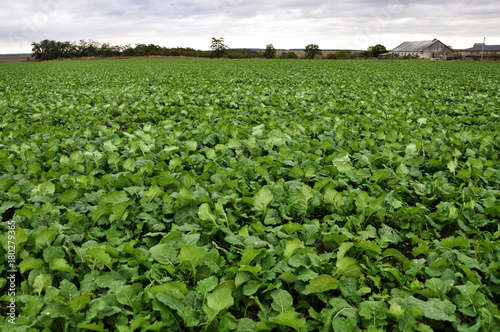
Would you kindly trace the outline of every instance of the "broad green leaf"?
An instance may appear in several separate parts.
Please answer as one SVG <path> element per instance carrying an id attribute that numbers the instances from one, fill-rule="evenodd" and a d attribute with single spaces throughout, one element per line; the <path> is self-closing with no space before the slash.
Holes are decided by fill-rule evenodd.
<path id="1" fill-rule="evenodd" d="M 52 280 L 50 275 L 44 274 L 38 274 L 40 275 L 36 276 L 33 282 L 33 290 L 38 293 L 39 296 L 43 290 L 52 285 Z"/>
<path id="2" fill-rule="evenodd" d="M 452 236 L 441 240 L 441 245 L 446 248 L 450 248 L 458 247 L 464 249 L 468 248 L 469 244 L 469 242 L 466 238 L 460 237 L 456 237 Z"/>
<path id="3" fill-rule="evenodd" d="M 454 174 L 455 174 L 455 169 L 456 171 L 457 166 L 456 162 L 454 160 L 450 160 L 447 165 L 448 169 Z"/>
<path id="4" fill-rule="evenodd" d="M 7 191 L 12 185 L 16 183 L 16 180 L 8 178 L 0 178 L 0 191 Z"/>
<path id="5" fill-rule="evenodd" d="M 226 221 L 227 224 L 228 222 L 228 218 L 223 206 L 223 202 L 222 197 L 220 197 L 215 206 L 215 211 L 218 216 L 225 219 Z"/>
<path id="6" fill-rule="evenodd" d="M 99 263 L 101 263 L 108 267 L 111 271 L 112 269 L 112 264 L 113 264 L 111 256 L 103 249 L 99 248 L 91 248 L 86 251 L 86 255 L 92 259 Z"/>
<path id="7" fill-rule="evenodd" d="M 384 326 L 386 322 L 387 316 L 388 311 L 386 303 L 383 301 L 378 301 L 371 300 L 367 301 L 360 302 L 359 309 L 359 314 L 363 319 L 363 327 L 375 327 Z"/>
<path id="8" fill-rule="evenodd" d="M 113 207 L 109 205 L 98 205 L 96 209 L 92 214 L 91 216 L 94 221 L 96 221 L 103 216 L 111 213 L 112 212 L 111 208 Z"/>
<path id="9" fill-rule="evenodd" d="M 311 280 L 310 280 L 309 284 L 305 286 L 305 294 L 323 293 L 328 291 L 337 289 L 339 288 L 339 284 L 337 280 L 336 280 L 330 276 L 326 275 L 321 275 Z"/>
<path id="10" fill-rule="evenodd" d="M 70 273 L 74 273 L 74 271 L 72 267 L 70 266 L 66 260 L 67 259 L 55 259 L 49 264 L 49 268 L 52 270 L 57 271 L 62 271 Z"/>
<path id="11" fill-rule="evenodd" d="M 404 263 L 409 260 L 403 255 L 403 254 L 396 249 L 392 248 L 388 248 L 382 253 L 382 257 L 386 258 L 387 257 L 392 257 L 398 260 L 399 262 Z"/>
<path id="12" fill-rule="evenodd" d="M 290 259 L 290 258 L 293 254 L 295 250 L 300 249 L 298 248 L 303 247 L 304 243 L 298 239 L 295 238 L 287 242 L 286 245 L 285 249 L 283 254 L 285 258 Z"/>
<path id="13" fill-rule="evenodd" d="M 209 221 L 217 225 L 216 219 L 218 218 L 212 213 L 212 212 L 208 204 L 206 203 L 204 203 L 199 207 L 198 212 L 198 217 L 203 221 Z"/>
<path id="14" fill-rule="evenodd" d="M 192 244 L 192 245 L 180 247 L 180 253 L 178 256 L 179 261 L 182 263 L 191 265 L 193 268 L 199 265 L 204 257 L 205 255 L 202 251 L 196 244 Z"/>
<path id="15" fill-rule="evenodd" d="M 241 261 L 237 264 L 240 266 L 250 265 L 255 259 L 260 257 L 265 254 L 266 250 L 264 249 L 252 249 L 250 248 L 245 250 L 242 254 Z"/>
<path id="16" fill-rule="evenodd" d="M 352 306 L 345 300 L 339 297 L 333 297 L 329 302 L 336 317 L 342 316 L 347 317 L 353 319 L 357 319 L 357 309 Z"/>
<path id="17" fill-rule="evenodd" d="M 141 315 L 140 315 L 130 322 L 130 330 L 133 331 L 147 324 L 144 324 L 147 322 L 147 318 Z"/>
<path id="18" fill-rule="evenodd" d="M 238 287 L 248 281 L 252 279 L 252 274 L 248 272 L 241 272 L 241 271 L 237 273 L 235 279 L 235 287 Z"/>
<path id="19" fill-rule="evenodd" d="M 355 332 L 362 331 L 358 328 L 357 324 L 357 320 L 356 319 L 340 317 L 339 318 L 338 316 L 333 319 L 332 323 L 332 327 L 334 332 Z"/>
<path id="20" fill-rule="evenodd" d="M 306 216 L 309 205 L 310 200 L 313 198 L 313 189 L 309 186 L 305 184 L 304 184 L 301 189 L 297 195 L 297 200 L 296 207 L 298 211 L 299 216 Z"/>
<path id="21" fill-rule="evenodd" d="M 22 208 L 18 209 L 15 213 L 15 215 L 25 217 L 29 220 L 30 220 L 35 216 L 41 213 L 32 205 L 25 204 Z"/>
<path id="22" fill-rule="evenodd" d="M 338 167 L 339 166 L 343 165 L 348 164 L 351 162 L 351 159 L 348 153 L 344 152 L 342 152 L 335 156 L 332 160 L 333 165 Z"/>
<path id="23" fill-rule="evenodd" d="M 257 193 L 254 200 L 254 205 L 256 209 L 262 212 L 265 212 L 268 205 L 270 203 L 273 201 L 274 197 L 272 193 L 269 189 L 265 188 L 261 188 Z"/>
<path id="24" fill-rule="evenodd" d="M 146 331 L 155 331 L 160 332 L 164 330 L 165 328 L 165 323 L 161 321 L 156 321 L 145 330 Z"/>
<path id="25" fill-rule="evenodd" d="M 354 277 L 358 277 L 361 275 L 361 271 L 355 259 L 348 257 L 344 257 L 342 258 L 337 260 L 336 267 L 337 265 L 337 275 L 344 275 Z"/>
<path id="26" fill-rule="evenodd" d="M 77 289 L 76 285 L 71 282 L 67 280 L 63 280 L 59 285 L 59 289 L 61 294 L 65 299 L 70 301 L 80 295 L 80 291 Z"/>
<path id="27" fill-rule="evenodd" d="M 442 321 L 447 321 L 454 322 L 458 319 L 455 314 L 456 306 L 448 300 L 446 299 L 442 301 L 438 299 L 434 298 L 424 301 L 417 299 L 413 297 L 408 297 L 408 304 L 414 307 L 421 309 L 424 316 L 431 319 Z"/>
<path id="28" fill-rule="evenodd" d="M 464 181 L 468 181 L 471 179 L 472 175 L 472 169 L 470 168 L 466 168 L 468 169 L 462 169 L 457 172 L 457 177 L 463 180 Z"/>
<path id="29" fill-rule="evenodd" d="M 141 203 L 149 203 L 156 197 L 158 197 L 162 195 L 163 193 L 163 189 L 155 185 L 153 185 L 144 193 L 144 197 L 141 199 Z"/>
<path id="30" fill-rule="evenodd" d="M 380 246 L 373 241 L 369 241 L 364 240 L 360 241 L 356 244 L 357 249 L 358 248 L 360 248 L 364 250 L 365 251 L 370 251 L 379 255 L 382 253 L 382 250 Z"/>
<path id="31" fill-rule="evenodd" d="M 367 192 L 363 191 L 362 191 L 357 195 L 356 199 L 356 203 L 357 211 L 360 213 L 365 214 L 369 204 L 370 198 Z"/>
<path id="32" fill-rule="evenodd" d="M 349 164 L 339 164 L 335 166 L 337 167 L 337 168 L 340 173 L 348 174 L 349 173 L 355 173 L 356 171 L 356 169 L 352 166 Z"/>
<path id="33" fill-rule="evenodd" d="M 402 239 L 401 237 L 396 230 L 384 224 L 383 223 L 381 227 L 378 231 L 379 234 L 382 241 L 390 243 L 395 243 L 395 244 L 399 243 Z"/>
<path id="34" fill-rule="evenodd" d="M 337 260 L 341 260 L 347 252 L 348 250 L 354 246 L 354 243 L 350 242 L 343 242 L 339 247 L 337 251 Z"/>
<path id="35" fill-rule="evenodd" d="M 177 208 L 181 208 L 190 205 L 195 201 L 195 197 L 193 193 L 189 189 L 183 188 L 181 188 L 179 192 L 178 196 L 176 200 L 175 205 Z"/>
<path id="36" fill-rule="evenodd" d="M 23 312 L 24 316 L 29 317 L 33 317 L 37 316 L 41 309 L 43 308 L 44 304 L 43 299 L 38 297 L 31 297 L 26 303 L 26 304 L 23 309 Z"/>
<path id="37" fill-rule="evenodd" d="M 128 171 L 133 172 L 135 171 L 136 163 L 135 159 L 131 158 L 125 160 L 122 165 L 123 169 Z"/>
<path id="38" fill-rule="evenodd" d="M 227 287 L 222 287 L 217 289 L 211 293 L 207 297 L 207 306 L 217 314 L 221 311 L 230 307 L 234 305 L 234 299 L 231 293 L 231 289 Z"/>
<path id="39" fill-rule="evenodd" d="M 19 263 L 19 266 L 21 274 L 24 274 L 24 272 L 29 271 L 34 269 L 38 269 L 43 263 L 43 260 L 41 259 L 30 257 L 28 257 Z"/>
<path id="40" fill-rule="evenodd" d="M 370 180 L 375 182 L 382 181 L 386 180 L 391 174 L 388 170 L 384 169 L 377 169 L 379 170 L 375 170 L 370 178 Z"/>
<path id="41" fill-rule="evenodd" d="M 94 295 L 90 293 L 85 293 L 72 300 L 70 303 L 70 305 L 72 309 L 73 314 L 75 314 L 83 307 L 89 303 Z"/>
<path id="42" fill-rule="evenodd" d="M 276 315 L 274 322 L 278 324 L 283 325 L 294 328 L 297 332 L 298 331 L 304 327 L 306 323 L 306 319 L 304 318 L 298 318 L 298 314 L 293 310 L 282 312 L 277 316 Z"/>
<path id="43" fill-rule="evenodd" d="M 187 151 L 196 151 L 198 145 L 196 141 L 193 141 L 189 140 L 191 141 L 187 141 L 184 143 L 184 147 L 185 147 Z"/>
<path id="44" fill-rule="evenodd" d="M 197 282 L 196 289 L 197 293 L 200 295 L 202 300 L 206 299 L 207 295 L 213 290 L 217 287 L 218 281 L 216 277 L 212 276 Z"/>
<path id="45" fill-rule="evenodd" d="M 405 154 L 408 156 L 413 157 L 417 155 L 417 148 L 416 144 L 412 143 L 411 143 L 407 145 L 405 149 Z"/>
<path id="46" fill-rule="evenodd" d="M 153 286 L 149 288 L 149 292 L 154 295 L 156 295 L 159 293 L 164 293 L 178 299 L 184 299 L 185 295 L 187 292 L 187 287 L 185 283 L 178 281 L 171 281 L 173 282 L 169 282 L 159 285 Z"/>
<path id="47" fill-rule="evenodd" d="M 290 222 L 288 223 L 283 225 L 282 227 L 288 234 L 292 235 L 297 232 L 304 232 L 305 230 L 304 225 L 298 224 L 300 223 L 294 223 Z"/>
<path id="48" fill-rule="evenodd" d="M 246 296 L 250 296 L 255 294 L 262 285 L 262 283 L 256 280 L 250 280 L 250 281 L 246 283 L 243 287 L 243 294 Z"/>
<path id="49" fill-rule="evenodd" d="M 406 332 L 416 331 L 415 330 L 416 325 L 417 327 L 417 321 L 415 317 L 408 309 L 398 321 L 398 323 L 399 331 Z M 423 329 L 418 329 L 418 331 L 422 331 L 423 332 L 427 330 Z M 430 332 L 433 330 L 429 328 Z M 424 324 L 419 324 L 422 325 Z"/>
<path id="50" fill-rule="evenodd" d="M 82 151 L 78 150 L 79 151 L 74 151 L 70 156 L 70 160 L 72 164 L 77 164 L 84 163 L 85 161 L 84 155 Z"/>
<path id="51" fill-rule="evenodd" d="M 288 283 L 292 283 L 298 280 L 297 276 L 290 271 L 286 271 L 280 275 L 279 278 L 284 281 Z"/>
<path id="52" fill-rule="evenodd" d="M 149 250 L 153 259 L 154 259 L 162 264 L 167 265 L 167 264 L 173 266 L 178 263 L 177 251 L 171 245 L 167 244 L 158 244 Z"/>
<path id="53" fill-rule="evenodd" d="M 58 201 L 62 204 L 66 206 L 70 205 L 78 196 L 78 191 L 75 189 L 70 189 L 66 191 L 59 196 Z"/>
<path id="54" fill-rule="evenodd" d="M 109 204 L 115 204 L 120 203 L 127 200 L 128 198 L 127 193 L 124 191 L 114 191 L 107 194 L 102 195 L 99 199 L 99 203 L 100 205 Z"/>
<path id="55" fill-rule="evenodd" d="M 104 328 L 104 323 L 96 324 L 98 323 L 85 324 L 87 323 L 78 323 L 77 325 L 77 329 L 82 330 L 87 330 L 99 332 L 103 332 L 107 330 L 107 329 Z"/>
<path id="56" fill-rule="evenodd" d="M 392 302 L 388 311 L 388 314 L 393 317 L 398 321 L 402 318 L 405 312 L 405 308 L 404 310 L 399 304 L 394 302 L 393 304 Z"/>
<path id="57" fill-rule="evenodd" d="M 234 331 L 238 326 L 238 321 L 232 314 L 228 312 L 222 316 L 219 325 L 219 331 Z"/>
<path id="58" fill-rule="evenodd" d="M 257 330 L 256 328 L 256 324 L 252 319 L 248 318 L 242 318 L 238 320 L 237 330 L 235 331 L 240 332 L 253 332 Z"/>
<path id="59" fill-rule="evenodd" d="M 273 302 L 271 305 L 273 309 L 281 313 L 285 311 L 288 311 L 293 309 L 293 299 L 291 295 L 286 291 L 281 289 L 277 289 L 279 290 L 276 290 L 271 293 L 271 297 L 273 298 Z"/>
<path id="60" fill-rule="evenodd" d="M 404 177 L 409 174 L 409 170 L 405 164 L 401 163 L 397 168 L 396 170 L 396 174 L 402 177 Z"/>
<path id="61" fill-rule="evenodd" d="M 425 281 L 425 284 L 426 288 L 432 292 L 434 296 L 438 297 L 442 294 L 446 294 L 450 289 L 451 287 L 451 283 L 445 282 L 439 278 L 430 278 Z"/>
<path id="62" fill-rule="evenodd" d="M 116 300 L 121 304 L 128 306 L 132 308 L 134 307 L 134 302 L 140 289 L 131 285 L 126 285 L 121 287 L 117 290 L 115 294 L 116 296 Z"/>
<path id="63" fill-rule="evenodd" d="M 211 148 L 206 150 L 205 154 L 207 158 L 215 161 L 217 159 L 217 155 L 214 149 Z"/>
<path id="64" fill-rule="evenodd" d="M 176 311 L 179 316 L 181 316 L 185 324 L 189 327 L 193 327 L 198 325 L 199 321 L 197 313 L 193 308 L 187 305 L 182 301 L 167 294 L 163 293 L 159 293 L 156 297 L 160 302 L 164 304 L 168 307 Z"/>
<path id="65" fill-rule="evenodd" d="M 209 252 L 205 254 L 203 261 L 203 264 L 208 267 L 211 272 L 214 273 L 219 273 L 222 269 L 225 266 L 226 262 L 224 259 L 215 248 L 212 248 Z"/>
<path id="66" fill-rule="evenodd" d="M 54 194 L 55 192 L 55 186 L 52 182 L 46 181 L 44 182 L 42 182 L 39 186 L 39 192 L 38 194 L 42 196 L 50 196 Z"/>
<path id="67" fill-rule="evenodd" d="M 265 130 L 265 125 L 263 124 L 261 124 L 252 128 L 252 135 L 255 136 L 262 136 L 262 135 Z"/>
<path id="68" fill-rule="evenodd" d="M 303 170 L 298 166 L 293 166 L 288 173 L 289 176 L 294 179 L 298 179 L 303 178 L 305 174 Z"/>
<path id="69" fill-rule="evenodd" d="M 57 234 L 56 233 L 54 230 L 50 229 L 45 229 L 38 233 L 38 234 L 35 239 L 36 243 L 41 245 L 46 246 L 50 245 L 55 239 Z"/>
<path id="70" fill-rule="evenodd" d="M 341 194 L 334 189 L 330 188 L 328 188 L 325 192 L 323 199 L 325 203 L 335 206 L 337 208 L 342 207 L 340 206 L 344 205 L 344 200 Z"/>
<path id="71" fill-rule="evenodd" d="M 480 312 L 479 308 L 487 304 L 486 298 L 484 294 L 478 291 L 480 286 L 473 283 L 468 280 L 466 285 L 459 285 L 455 287 L 460 291 L 460 294 L 455 297 L 454 302 L 457 306 L 459 311 L 464 314 L 470 317 L 478 316 Z"/>
<path id="72" fill-rule="evenodd" d="M 133 202 L 130 200 L 125 200 L 125 201 L 115 204 L 111 207 L 111 214 L 109 217 L 109 221 L 112 222 L 117 221 L 124 220 L 127 218 L 128 214 L 127 210 L 128 206 Z"/>
<path id="73" fill-rule="evenodd" d="M 456 306 L 452 304 L 449 300 L 442 301 L 435 298 L 427 300 L 425 306 L 421 307 L 424 316 L 433 319 L 453 322 L 457 320 L 456 319 L 455 312 Z"/>

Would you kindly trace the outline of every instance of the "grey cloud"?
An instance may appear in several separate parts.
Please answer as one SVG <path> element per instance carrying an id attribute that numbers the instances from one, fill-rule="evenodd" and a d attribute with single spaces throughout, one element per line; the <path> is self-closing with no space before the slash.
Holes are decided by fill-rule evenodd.
<path id="1" fill-rule="evenodd" d="M 29 49 L 30 42 L 46 38 L 65 40 L 91 39 L 114 43 L 154 42 L 166 46 L 176 43 L 197 48 L 208 48 L 210 36 L 226 36 L 227 42 L 250 47 L 263 46 L 265 39 L 279 47 L 302 47 L 307 40 L 312 40 L 329 48 L 358 46 L 364 48 L 380 39 L 389 40 L 395 44 L 416 38 L 436 38 L 457 37 L 470 38 L 489 34 L 490 39 L 500 44 L 500 29 L 497 23 L 500 3 L 489 0 L 415 0 L 354 0 L 350 1 L 290 0 L 211 0 L 162 0 L 75 0 L 71 1 L 57 0 L 21 0 L 4 4 L 0 15 L 0 53 L 4 53 L 15 44 Z M 355 38 L 361 41 L 354 43 Z"/>

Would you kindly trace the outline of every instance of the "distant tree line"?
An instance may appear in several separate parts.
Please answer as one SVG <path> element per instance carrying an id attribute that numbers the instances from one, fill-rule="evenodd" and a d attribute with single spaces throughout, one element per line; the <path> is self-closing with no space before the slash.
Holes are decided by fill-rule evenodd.
<path id="1" fill-rule="evenodd" d="M 272 44 L 266 45 L 266 49 L 262 51 L 250 49 L 232 49 L 224 44 L 224 39 L 222 38 L 212 38 L 212 42 L 211 51 L 196 50 L 192 48 L 169 48 L 153 44 L 140 44 L 120 46 L 107 43 L 101 43 L 91 40 L 81 40 L 78 42 L 72 42 L 68 41 L 64 42 L 46 39 L 39 42 L 32 42 L 32 57 L 39 61 L 47 60 L 66 59 L 88 57 L 123 57 L 158 56 L 180 56 L 191 57 L 218 58 L 222 57 L 232 59 L 259 58 L 273 59 L 277 58 L 276 50 Z M 386 48 L 380 44 L 370 47 L 362 53 L 353 53 L 347 50 L 339 50 L 322 57 L 322 51 L 317 44 L 310 44 L 305 47 L 305 54 L 304 58 L 309 59 L 321 58 L 332 59 L 344 59 L 378 57 L 379 55 L 387 52 Z M 291 51 L 282 52 L 279 58 L 284 59 L 295 59 L 299 58 L 295 52 Z"/>
<path id="2" fill-rule="evenodd" d="M 199 57 L 211 57 L 211 51 L 202 51 L 191 48 L 168 48 L 153 44 L 137 44 L 133 46 L 129 44 L 124 46 L 113 45 L 109 43 L 101 43 L 91 40 L 81 40 L 77 43 L 68 41 L 64 42 L 46 39 L 38 43 L 32 42 L 32 56 L 37 60 L 48 60 L 87 57 L 114 57 L 125 56 L 129 57 L 140 56 L 176 56 Z"/>

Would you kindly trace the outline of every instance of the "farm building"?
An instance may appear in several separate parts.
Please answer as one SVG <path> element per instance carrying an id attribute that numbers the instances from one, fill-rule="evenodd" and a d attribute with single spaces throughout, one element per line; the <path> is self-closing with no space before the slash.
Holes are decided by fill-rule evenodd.
<path id="1" fill-rule="evenodd" d="M 393 50 L 388 53 L 398 55 L 401 57 L 408 56 L 412 56 L 417 57 L 421 59 L 445 59 L 449 56 L 453 56 L 453 51 L 447 46 L 440 41 L 436 39 L 432 40 L 422 41 L 405 42 L 393 49 Z"/>
<path id="2" fill-rule="evenodd" d="M 482 55 L 483 50 L 483 45 L 484 47 L 484 56 L 500 56 L 500 45 L 485 45 L 481 43 L 476 43 L 472 48 L 464 49 L 461 50 L 462 55 L 465 56 L 477 57 Z"/>

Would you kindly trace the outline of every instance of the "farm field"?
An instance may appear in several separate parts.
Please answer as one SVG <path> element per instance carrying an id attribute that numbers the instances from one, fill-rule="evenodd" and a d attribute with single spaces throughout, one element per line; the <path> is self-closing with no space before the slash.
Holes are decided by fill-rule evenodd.
<path id="1" fill-rule="evenodd" d="M 4 55 L 0 55 L 0 63 L 19 62 L 24 62 L 28 60 L 29 56 L 25 55 L 16 55 L 12 56 L 8 55 L 9 56 Z"/>
<path id="2" fill-rule="evenodd" d="M 500 331 L 500 160 L 500 64 L 493 63 L 396 61 L 133 59 L 123 60 L 0 64 L 0 281 L 2 308 L 1 331 L 408 331 Z M 15 269 L 15 326 L 8 321 L 11 281 L 8 271 Z"/>

